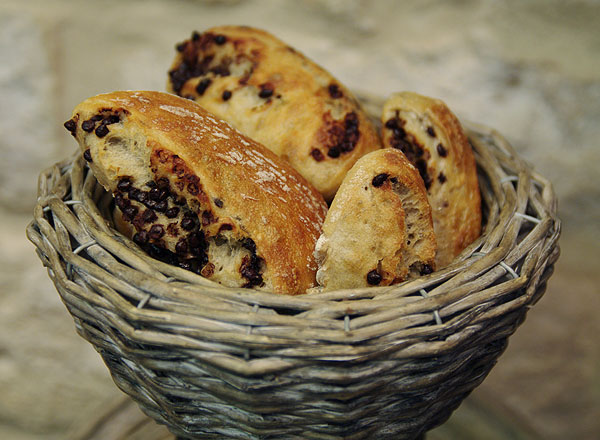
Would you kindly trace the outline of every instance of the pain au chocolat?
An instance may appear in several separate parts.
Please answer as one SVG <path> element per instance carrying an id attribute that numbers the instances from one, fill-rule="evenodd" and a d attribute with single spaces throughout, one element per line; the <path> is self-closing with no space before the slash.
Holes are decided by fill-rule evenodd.
<path id="1" fill-rule="evenodd" d="M 92 171 L 100 183 L 112 193 L 123 220 L 131 225 L 133 240 L 154 257 L 191 270 L 229 287 L 247 287 L 287 294 L 300 294 L 314 285 L 317 267 L 313 255 L 315 243 L 320 234 L 327 207 L 321 195 L 293 168 L 270 151 L 207 112 L 194 102 L 166 93 L 145 91 L 141 92 L 114 92 L 89 98 L 77 106 L 65 127 L 75 136 Z"/>
<path id="2" fill-rule="evenodd" d="M 245 134 L 258 141 L 286 160 L 323 194 L 327 201 L 331 200 L 345 175 L 359 157 L 382 146 L 376 129 L 349 90 L 325 70 L 288 45 L 265 31 L 244 26 L 221 26 L 209 29 L 202 33 L 193 33 L 191 38 L 177 45 L 177 54 L 169 72 L 168 90 L 180 96 L 195 100 L 209 111 L 228 122 Z"/>

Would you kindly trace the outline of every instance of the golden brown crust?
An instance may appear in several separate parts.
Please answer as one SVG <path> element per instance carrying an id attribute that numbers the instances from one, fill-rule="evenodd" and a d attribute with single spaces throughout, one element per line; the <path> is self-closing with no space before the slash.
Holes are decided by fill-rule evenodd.
<path id="1" fill-rule="evenodd" d="M 382 147 L 376 130 L 352 94 L 330 74 L 295 50 L 268 33 L 261 30 L 238 26 L 222 26 L 210 29 L 202 34 L 193 34 L 192 38 L 177 46 L 179 51 L 169 73 L 168 91 L 194 99 L 209 111 L 229 122 L 240 131 L 261 143 L 289 162 L 330 201 L 344 176 L 358 158 L 371 151 Z"/>
<path id="2" fill-rule="evenodd" d="M 77 106 L 73 114 L 74 133 L 90 162 L 90 166 L 100 182 L 117 196 L 116 200 L 126 219 L 132 223 L 140 235 L 146 233 L 146 245 L 152 244 L 162 249 L 154 251 L 189 261 L 197 272 L 228 285 L 246 285 L 291 294 L 302 293 L 314 284 L 316 265 L 312 254 L 327 208 L 322 196 L 293 169 L 273 153 L 216 118 L 195 103 L 167 93 L 151 92 L 115 92 L 89 98 Z M 220 273 L 218 264 L 228 264 L 225 248 L 235 252 L 237 275 L 225 267 Z M 151 229 L 160 221 L 160 228 Z"/>
<path id="3" fill-rule="evenodd" d="M 427 189 L 433 215 L 434 226 L 438 245 L 437 264 L 440 269 L 449 264 L 460 252 L 481 234 L 481 205 L 475 159 L 467 138 L 458 119 L 442 101 L 410 92 L 393 94 L 385 103 L 382 116 L 382 137 L 384 146 L 401 150 L 418 169 Z"/>
<path id="4" fill-rule="evenodd" d="M 389 285 L 416 276 L 432 272 L 435 268 L 436 245 L 430 209 L 425 189 L 416 169 L 410 164 L 401 152 L 389 148 L 367 154 L 358 161 L 346 176 L 333 201 L 323 226 L 323 234 L 318 240 L 315 253 L 319 268 L 316 281 L 326 290 L 365 287 L 371 285 Z"/>

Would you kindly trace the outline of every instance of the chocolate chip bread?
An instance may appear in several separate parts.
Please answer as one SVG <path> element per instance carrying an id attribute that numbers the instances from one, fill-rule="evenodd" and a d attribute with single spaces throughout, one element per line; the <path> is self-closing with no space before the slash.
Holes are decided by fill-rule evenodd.
<path id="1" fill-rule="evenodd" d="M 481 206 L 475 159 L 467 138 L 458 119 L 442 101 L 410 92 L 393 94 L 385 103 L 382 116 L 382 135 L 384 146 L 402 151 L 418 170 L 427 190 L 428 198 L 431 205 L 435 232 L 438 246 L 436 261 L 439 269 L 446 266 L 481 233 Z"/>
<path id="2" fill-rule="evenodd" d="M 244 136 L 191 101 L 167 93 L 151 92 L 116 92 L 88 98 L 76 107 L 72 117 L 64 126 L 76 137 L 95 176 L 106 189 L 111 191 L 124 220 L 132 226 L 133 240 L 154 257 L 190 270 L 230 287 L 248 287 L 288 294 L 299 294 L 314 285 L 317 266 L 313 256 L 314 245 L 320 233 L 327 207 L 321 195 L 284 161 L 256 142 Z"/>
<path id="3" fill-rule="evenodd" d="M 331 200 L 345 175 L 360 156 L 382 147 L 377 132 L 351 93 L 329 73 L 286 44 L 264 31 L 242 26 L 223 26 L 210 29 L 201 34 L 195 32 L 190 39 L 178 45 L 176 57 L 169 73 L 168 91 L 193 100 L 285 159 L 322 193 L 326 200 Z"/>
<path id="4" fill-rule="evenodd" d="M 390 285 L 410 278 L 430 273 L 435 269 L 436 242 L 432 224 L 431 211 L 424 186 L 415 167 L 411 165 L 401 152 L 391 149 L 382 149 L 368 154 L 359 159 L 347 175 L 334 198 L 323 225 L 323 232 L 316 245 L 315 256 L 319 265 L 317 281 L 324 290 Z"/>

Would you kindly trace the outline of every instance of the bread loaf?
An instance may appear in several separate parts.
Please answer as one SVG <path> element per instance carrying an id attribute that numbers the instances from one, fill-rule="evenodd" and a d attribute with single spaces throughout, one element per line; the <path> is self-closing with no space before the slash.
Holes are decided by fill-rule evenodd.
<path id="1" fill-rule="evenodd" d="M 334 198 L 323 225 L 323 232 L 316 245 L 315 255 L 318 263 L 317 282 L 325 290 L 389 285 L 413 277 L 431 273 L 435 268 L 436 241 L 433 230 L 431 212 L 424 186 L 415 167 L 411 165 L 401 152 L 391 149 L 382 149 L 368 154 L 359 159 L 347 175 Z"/>
<path id="2" fill-rule="evenodd" d="M 83 155 L 99 182 L 112 193 L 125 221 L 131 224 L 135 233 L 132 238 L 153 257 L 181 266 L 230 287 L 248 287 L 288 294 L 299 294 L 315 284 L 316 268 L 313 252 L 327 208 L 322 196 L 284 161 L 256 142 L 244 136 L 191 101 L 167 93 L 151 92 L 115 92 L 89 98 L 77 106 L 65 126 L 75 136 L 83 151 Z"/>
<path id="3" fill-rule="evenodd" d="M 195 32 L 191 38 L 177 46 L 178 53 L 169 72 L 168 91 L 195 100 L 208 110 L 231 124 L 245 134 L 261 143 L 286 160 L 322 193 L 327 201 L 331 200 L 345 175 L 359 157 L 382 146 L 377 131 L 348 89 L 326 71 L 286 44 L 264 31 L 242 26 L 223 26 L 210 29 L 201 34 Z"/>
<path id="4" fill-rule="evenodd" d="M 442 101 L 410 92 L 393 94 L 384 105 L 382 120 L 382 137 L 384 146 L 401 150 L 418 170 L 424 182 L 432 209 L 434 228 L 438 245 L 436 261 L 439 269 L 446 266 L 481 233 L 481 205 L 475 159 L 467 138 L 458 119 Z"/>

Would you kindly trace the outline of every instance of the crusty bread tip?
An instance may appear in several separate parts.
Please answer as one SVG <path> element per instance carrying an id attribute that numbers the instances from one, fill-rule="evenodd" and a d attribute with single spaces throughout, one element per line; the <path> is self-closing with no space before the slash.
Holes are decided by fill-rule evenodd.
<path id="1" fill-rule="evenodd" d="M 441 100 L 431 98 L 411 92 L 395 93 L 385 102 L 382 115 L 382 138 L 384 146 L 397 149 L 403 152 L 419 171 L 427 190 L 429 202 L 431 206 L 438 249 L 436 258 L 438 269 L 448 265 L 459 253 L 481 234 L 481 201 L 474 155 L 459 120 Z"/>
<path id="2" fill-rule="evenodd" d="M 124 221 L 130 225 L 134 240 L 152 256 L 194 271 L 228 287 L 248 287 L 288 294 L 300 294 L 315 284 L 316 265 L 313 252 L 327 208 L 321 195 L 284 161 L 256 142 L 246 137 L 193 102 L 171 94 L 156 92 L 115 92 L 89 98 L 77 106 L 65 126 L 75 136 L 91 169 L 100 183 L 113 194 Z"/>
<path id="3" fill-rule="evenodd" d="M 325 70 L 288 45 L 267 32 L 245 26 L 218 26 L 201 33 L 194 33 L 192 37 L 177 46 L 177 54 L 169 72 L 168 91 L 195 100 L 209 111 L 230 123 L 243 133 L 256 140 L 286 160 L 322 193 L 327 201 L 331 200 L 345 175 L 358 158 L 370 151 L 381 148 L 381 143 L 376 129 L 349 90 Z"/>
<path id="4" fill-rule="evenodd" d="M 432 272 L 435 268 L 436 239 L 434 235 L 430 208 L 423 183 L 416 170 L 401 152 L 389 148 L 369 153 L 357 161 L 344 180 L 333 201 L 323 225 L 323 233 L 317 243 L 315 254 L 319 266 L 317 281 L 324 291 L 328 290 L 389 285 Z"/>

